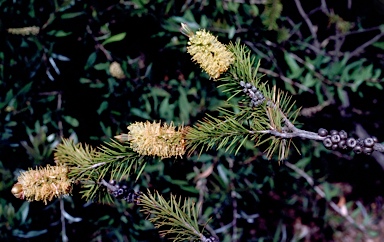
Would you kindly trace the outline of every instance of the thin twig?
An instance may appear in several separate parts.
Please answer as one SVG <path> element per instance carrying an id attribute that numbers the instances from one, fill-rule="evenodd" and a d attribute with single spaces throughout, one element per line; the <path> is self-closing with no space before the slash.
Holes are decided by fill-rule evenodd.
<path id="1" fill-rule="evenodd" d="M 85 169 L 93 169 L 98 167 L 101 166 L 105 165 L 107 162 L 101 162 L 97 163 Z"/>
<path id="2" fill-rule="evenodd" d="M 323 45 L 321 44 L 320 43 L 320 48 L 313 45 L 304 41 L 297 40 L 297 44 L 300 46 L 302 46 L 312 50 L 316 55 L 324 56 L 328 55 L 327 54 L 321 46 Z M 304 38 L 299 38 L 302 39 Z"/>
<path id="3" fill-rule="evenodd" d="M 321 10 L 327 15 L 331 14 L 330 13 L 329 11 L 325 0 L 321 0 Z"/>
<path id="4" fill-rule="evenodd" d="M 325 139 L 325 137 L 320 136 L 316 133 L 299 129 L 295 128 L 296 129 L 288 133 L 280 132 L 277 130 L 267 130 L 257 131 L 257 133 L 266 134 L 270 134 L 276 137 L 282 138 L 285 139 L 289 139 L 297 137 L 304 138 L 302 139 L 318 140 L 320 141 Z"/>
<path id="5" fill-rule="evenodd" d="M 303 18 L 307 25 L 313 37 L 314 41 L 314 45 L 318 48 L 320 47 L 319 40 L 318 42 L 316 31 L 315 33 L 315 28 L 312 23 L 308 16 L 303 9 L 301 5 L 300 0 L 295 0 L 295 3 L 298 10 L 300 14 Z"/>
<path id="6" fill-rule="evenodd" d="M 57 95 L 59 94 L 59 91 L 52 91 L 50 92 L 39 92 L 38 95 L 46 96 Z"/>
<path id="7" fill-rule="evenodd" d="M 80 175 L 88 171 L 104 165 L 108 163 L 106 162 L 101 162 L 97 163 L 91 166 L 85 168 L 81 171 L 79 171 L 79 173 Z"/>
<path id="8" fill-rule="evenodd" d="M 364 33 L 377 30 L 380 30 L 380 26 L 374 26 L 374 27 L 363 29 L 361 29 L 353 31 L 343 33 L 339 33 L 335 35 L 333 35 L 323 40 L 325 41 L 322 42 L 336 39 L 341 37 L 345 37 L 351 35 Z"/>
<path id="9" fill-rule="evenodd" d="M 64 215 L 65 211 L 64 203 L 64 199 L 61 197 L 60 199 L 59 197 L 60 209 L 60 214 L 61 228 L 61 232 L 62 242 L 68 242 L 69 240 L 66 234 L 66 230 L 65 217 Z M 56 108 L 58 112 L 59 111 L 62 109 L 62 96 L 60 92 L 57 92 L 57 104 Z M 62 116 L 59 116 L 58 125 L 60 137 L 62 137 L 64 136 L 63 131 L 63 127 L 61 118 L 60 117 Z"/>
<path id="10" fill-rule="evenodd" d="M 227 2 L 241 3 L 256 4 L 266 4 L 267 2 L 267 0 L 251 0 L 247 1 L 243 0 L 224 0 Z"/>
<path id="11" fill-rule="evenodd" d="M 234 182 L 234 178 L 232 177 L 231 176 L 230 183 L 230 194 L 232 202 L 232 216 L 233 214 L 232 223 L 232 236 L 231 241 L 235 242 L 238 241 L 237 232 L 238 234 L 237 223 L 238 212 L 237 207 L 237 201 Z M 230 158 L 228 160 L 229 165 L 229 169 L 232 173 L 233 171 L 234 160 Z"/>
<path id="12" fill-rule="evenodd" d="M 337 62 L 339 61 L 339 57 L 343 56 L 343 54 L 345 53 L 341 52 L 341 48 L 343 45 L 345 41 L 345 37 L 339 37 L 341 38 L 336 38 L 335 41 L 333 55 L 334 61 Z"/>
<path id="13" fill-rule="evenodd" d="M 97 40 L 93 34 L 91 29 L 88 24 L 88 26 L 86 28 L 87 32 L 91 35 L 93 39 L 96 44 L 96 48 L 101 50 L 109 61 L 113 61 L 113 59 L 111 55 L 105 48 L 102 44 L 100 44 L 98 40 Z"/>
<path id="14" fill-rule="evenodd" d="M 370 40 L 366 42 L 358 47 L 348 55 L 347 59 L 351 59 L 353 57 L 357 55 L 361 52 L 367 47 L 378 41 L 383 35 L 384 37 L 384 33 L 383 31 L 381 32 Z"/>
<path id="15" fill-rule="evenodd" d="M 103 179 L 102 179 L 100 183 L 101 184 L 105 186 L 106 187 L 108 187 L 106 188 L 112 192 L 115 192 L 113 191 L 117 190 L 117 188 L 109 183 Z"/>
<path id="16" fill-rule="evenodd" d="M 316 113 L 320 112 L 322 110 L 326 107 L 333 103 L 333 100 L 328 100 L 318 105 L 313 107 L 303 108 L 300 112 L 300 114 L 304 116 L 309 117 Z"/>
<path id="17" fill-rule="evenodd" d="M 60 217 L 61 223 L 61 234 L 62 240 L 63 242 L 67 242 L 69 241 L 67 236 L 66 233 L 66 228 L 65 219 L 64 212 L 65 214 L 64 202 L 63 198 L 61 198 L 59 199 L 61 215 Z"/>
<path id="18" fill-rule="evenodd" d="M 60 115 L 59 117 L 58 124 L 58 125 L 60 137 L 64 137 L 63 126 L 62 120 Z M 57 97 L 58 98 L 57 103 L 57 111 L 60 111 L 62 108 L 62 96 L 60 92 L 58 92 Z"/>
<path id="19" fill-rule="evenodd" d="M 289 78 L 283 75 L 277 73 L 270 70 L 259 67 L 258 72 L 266 74 L 271 76 L 280 78 L 282 80 L 287 83 L 291 85 L 296 86 L 299 88 L 312 94 L 314 93 L 314 91 L 304 85 L 301 84 L 296 82 Z"/>

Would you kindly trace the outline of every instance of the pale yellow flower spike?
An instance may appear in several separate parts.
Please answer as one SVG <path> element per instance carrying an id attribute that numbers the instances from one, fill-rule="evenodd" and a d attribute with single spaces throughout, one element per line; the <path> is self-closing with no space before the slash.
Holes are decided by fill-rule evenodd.
<path id="1" fill-rule="evenodd" d="M 48 166 L 34 170 L 29 170 L 21 173 L 18 178 L 18 182 L 14 185 L 11 191 L 16 198 L 25 199 L 29 201 L 42 201 L 47 205 L 47 201 L 51 201 L 55 197 L 59 197 L 70 193 L 72 188 L 70 180 L 68 178 L 68 168 L 64 166 L 52 166 L 48 165 Z"/>
<path id="2" fill-rule="evenodd" d="M 173 124 L 168 125 L 166 124 L 161 125 L 161 123 L 151 123 L 147 121 L 146 123 L 141 122 L 137 122 L 130 125 L 128 127 L 129 132 L 127 136 L 124 136 L 130 143 L 131 148 L 136 152 L 142 155 L 159 156 L 161 159 L 179 156 L 182 157 L 185 153 L 185 145 L 183 137 L 184 134 L 182 126 L 177 129 Z"/>
<path id="3" fill-rule="evenodd" d="M 39 33 L 40 29 L 41 28 L 34 26 L 30 26 L 32 27 L 15 28 L 10 28 L 6 30 L 11 34 L 20 35 L 37 35 Z"/>
<path id="4" fill-rule="evenodd" d="M 215 36 L 204 30 L 197 31 L 194 35 L 187 25 L 183 24 L 182 23 L 181 32 L 189 37 L 187 52 L 192 55 L 192 60 L 200 64 L 201 68 L 208 73 L 211 77 L 215 79 L 219 78 L 221 74 L 225 72 L 234 61 L 234 55 L 229 51 L 225 45 L 219 42 Z"/>
<path id="5" fill-rule="evenodd" d="M 110 65 L 109 70 L 111 75 L 116 78 L 118 79 L 122 79 L 125 78 L 125 75 L 120 64 L 117 62 L 112 62 Z"/>

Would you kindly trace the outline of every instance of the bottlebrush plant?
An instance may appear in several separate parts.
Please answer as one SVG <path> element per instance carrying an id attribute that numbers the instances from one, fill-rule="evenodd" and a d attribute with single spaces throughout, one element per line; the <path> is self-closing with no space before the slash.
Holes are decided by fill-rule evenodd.
<path id="1" fill-rule="evenodd" d="M 205 226 L 197 222 L 202 204 L 196 204 L 194 200 L 189 198 L 183 199 L 174 195 L 167 201 L 159 192 L 149 190 L 137 191 L 121 183 L 124 179 L 135 180 L 140 178 L 148 162 L 154 159 L 184 158 L 195 153 L 203 154 L 207 150 L 224 148 L 226 152 L 237 154 L 245 142 L 251 140 L 255 146 L 266 145 L 265 153 L 270 159 L 276 155 L 279 161 L 284 162 L 295 145 L 292 139 L 297 138 L 322 142 L 327 149 L 353 151 L 357 154 L 369 155 L 376 151 L 383 152 L 384 146 L 374 137 L 359 139 L 348 137 L 347 131 L 326 130 L 320 127 L 317 133 L 301 129 L 295 123 L 300 110 L 295 104 L 290 95 L 274 86 L 270 86 L 258 72 L 260 62 L 255 59 L 247 48 L 238 42 L 225 45 L 218 41 L 216 37 L 204 29 L 193 32 L 186 24 L 182 24 L 181 32 L 189 38 L 187 51 L 217 85 L 219 89 L 228 94 L 228 105 L 218 110 L 221 114 L 215 117 L 209 115 L 193 126 L 176 126 L 172 123 L 152 122 L 136 122 L 129 125 L 127 133 L 119 135 L 97 148 L 93 148 L 86 144 L 76 144 L 71 140 L 65 138 L 55 151 L 55 159 L 56 165 L 23 172 L 11 191 L 17 198 L 47 202 L 54 198 L 69 194 L 72 190 L 70 185 L 80 184 L 84 200 L 112 203 L 117 198 L 141 207 L 141 211 L 148 214 L 148 218 L 157 228 L 161 228 L 161 234 L 174 239 L 175 241 L 198 240 L 205 242 L 220 241 L 215 234 L 210 234 L 204 231 Z M 229 102 L 235 98 L 239 99 L 238 103 Z M 296 170 L 301 176 L 306 177 L 300 170 Z M 287 163 L 292 169 L 296 169 L 292 164 Z"/>

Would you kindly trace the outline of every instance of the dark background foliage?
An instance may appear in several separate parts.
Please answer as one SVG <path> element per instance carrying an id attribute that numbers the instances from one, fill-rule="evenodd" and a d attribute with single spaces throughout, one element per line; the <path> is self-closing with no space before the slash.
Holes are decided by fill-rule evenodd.
<path id="1" fill-rule="evenodd" d="M 64 202 L 55 201 L 46 206 L 42 203 L 21 201 L 12 196 L 10 190 L 21 170 L 53 163 L 53 150 L 63 136 L 96 146 L 116 135 L 126 131 L 126 125 L 136 121 L 153 120 L 193 125 L 208 113 L 216 115 L 218 107 L 224 104 L 226 96 L 216 89 L 216 84 L 193 63 L 186 51 L 187 38 L 179 32 L 180 22 L 187 23 L 192 29 L 207 28 L 224 43 L 239 41 L 249 47 L 261 64 L 260 74 L 265 74 L 264 80 L 290 93 L 302 111 L 298 119 L 303 129 L 316 132 L 320 128 L 343 130 L 356 137 L 376 136 L 381 142 L 384 138 L 382 117 L 383 101 L 382 88 L 384 5 L 380 0 L 358 1 L 281 1 L 276 0 L 256 1 L 171 1 L 153 0 L 111 1 L 18 1 L 0 0 L 0 240 L 5 241 L 60 241 L 64 230 L 71 241 L 162 241 L 157 232 L 136 206 L 117 201 L 113 204 L 99 204 L 82 200 L 75 185 L 73 196 L 64 198 Z M 307 182 L 294 171 L 273 159 L 267 161 L 262 148 L 255 148 L 251 142 L 245 144 L 237 156 L 222 151 L 205 151 L 201 157 L 193 156 L 176 160 L 152 161 L 139 180 L 128 179 L 128 184 L 133 187 L 156 189 L 166 197 L 170 193 L 192 197 L 203 203 L 201 218 L 202 223 L 208 222 L 207 233 L 215 232 L 222 241 L 282 241 L 287 240 L 330 241 L 348 238 L 355 240 L 370 238 L 378 241 L 382 235 L 383 158 L 380 153 L 369 157 L 326 151 L 321 143 L 304 140 L 296 140 L 300 155 L 293 148 L 288 161 L 309 174 L 326 193 L 326 198 L 321 198 Z M 346 207 L 358 222 L 368 227 L 364 234 L 348 223 L 328 205 L 332 201 Z M 41 29 L 38 35 L 16 35 L 9 33 L 7 29 L 37 26 Z M 120 79 L 112 77 L 108 67 L 114 61 L 121 63 L 126 78 Z M 211 168 L 207 177 L 200 175 Z M 65 230 L 61 220 L 64 213 Z"/>

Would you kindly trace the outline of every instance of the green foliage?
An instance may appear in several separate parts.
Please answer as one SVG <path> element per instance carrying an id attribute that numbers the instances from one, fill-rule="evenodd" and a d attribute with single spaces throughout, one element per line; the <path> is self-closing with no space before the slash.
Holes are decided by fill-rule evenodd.
<path id="1" fill-rule="evenodd" d="M 42 235 L 47 233 L 47 229 L 37 230 L 30 230 L 27 232 L 24 231 L 25 228 L 31 226 L 31 221 L 28 217 L 30 210 L 30 202 L 25 201 L 16 212 L 13 204 L 7 203 L 4 199 L 0 199 L 0 228 L 1 233 L 0 234 L 0 238 L 4 241 L 8 241 L 13 239 L 11 238 L 22 238 L 26 239 L 35 238 Z"/>
<path id="2" fill-rule="evenodd" d="M 47 126 L 41 126 L 39 122 L 36 122 L 34 129 L 29 129 L 31 128 L 26 127 L 26 131 L 29 137 L 30 147 L 27 141 L 20 141 L 21 144 L 25 149 L 29 156 L 31 156 L 37 164 L 43 160 L 48 160 L 50 157 L 54 148 L 56 147 L 58 143 L 56 135 L 54 133 L 47 136 L 47 130 L 48 132 Z M 36 133 L 35 135 L 32 133 Z"/>
<path id="3" fill-rule="evenodd" d="M 274 89 L 266 92 L 266 96 L 273 103 L 267 109 L 267 114 L 269 122 L 269 127 L 273 130 L 277 130 L 280 132 L 284 132 L 284 129 L 289 129 L 291 124 L 294 124 L 296 119 L 299 114 L 300 109 L 295 108 L 294 104 L 291 100 L 291 96 L 279 90 Z M 271 136 L 266 139 L 266 141 L 270 140 L 270 144 L 267 149 L 266 152 L 270 158 L 278 149 L 278 154 L 279 160 L 285 159 L 288 155 L 290 151 L 290 145 L 293 144 L 291 139 L 283 139 L 273 136 Z"/>
<path id="4" fill-rule="evenodd" d="M 223 87 L 223 92 L 231 92 L 232 96 L 228 99 L 228 101 L 234 96 L 241 92 L 239 86 L 239 82 L 242 81 L 250 83 L 259 89 L 264 93 L 263 85 L 260 85 L 260 79 L 257 75 L 260 64 L 260 60 L 255 67 L 255 56 L 251 56 L 251 52 L 245 46 L 240 44 L 240 42 L 235 43 L 237 44 L 230 43 L 228 48 L 234 55 L 235 61 L 230 67 L 229 71 L 230 75 L 227 75 L 219 80 L 226 82 L 218 87 Z"/>
<path id="5" fill-rule="evenodd" d="M 74 183 L 78 182 L 83 183 L 82 188 L 83 198 L 87 200 L 95 200 L 101 202 L 111 202 L 111 197 L 107 192 L 105 187 L 100 184 L 102 179 L 119 180 L 126 179 L 134 174 L 136 171 L 139 178 L 146 164 L 145 158 L 132 151 L 130 147 L 121 144 L 113 140 L 108 143 L 106 143 L 97 150 L 87 145 L 75 144 L 73 141 L 64 139 L 62 144 L 58 145 L 55 154 L 55 159 L 57 163 L 69 167 L 69 178 L 73 180 Z"/>
<path id="6" fill-rule="evenodd" d="M 178 200 L 176 196 L 172 195 L 171 196 L 169 201 L 165 199 L 157 192 L 151 194 L 148 190 L 148 193 L 141 196 L 140 200 L 140 204 L 142 207 L 141 211 L 149 215 L 149 220 L 158 228 L 165 228 L 159 233 L 163 236 L 167 236 L 175 241 L 193 241 L 198 239 L 202 240 L 204 236 L 200 231 L 198 221 L 199 207 L 190 199 L 181 200 L 181 196 Z"/>
<path id="7" fill-rule="evenodd" d="M 247 139 L 250 135 L 250 131 L 243 127 L 241 123 L 230 117 L 225 117 L 221 119 L 210 116 L 206 118 L 199 122 L 199 124 L 188 130 L 188 133 L 186 137 L 187 148 L 191 153 L 201 146 L 200 155 L 204 151 L 211 149 L 216 146 L 216 150 L 217 149 L 225 148 L 225 150 L 230 152 L 236 149 L 236 154 L 242 145 Z"/>
<path id="8" fill-rule="evenodd" d="M 269 30 L 278 30 L 278 26 L 277 21 L 281 16 L 281 11 L 282 13 L 283 6 L 280 1 L 281 0 L 267 0 L 265 4 L 265 8 L 263 13 L 261 15 L 262 20 L 263 18 L 263 23 L 268 29 Z"/>

